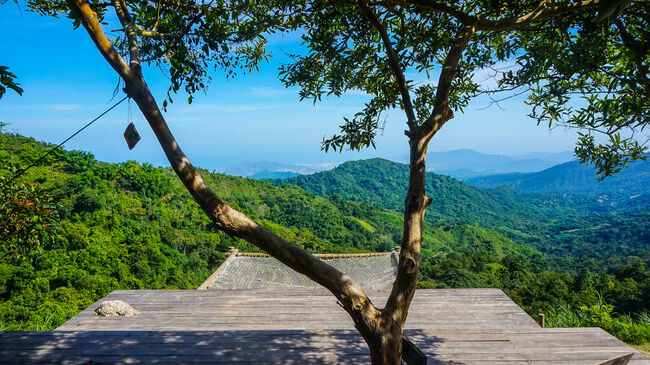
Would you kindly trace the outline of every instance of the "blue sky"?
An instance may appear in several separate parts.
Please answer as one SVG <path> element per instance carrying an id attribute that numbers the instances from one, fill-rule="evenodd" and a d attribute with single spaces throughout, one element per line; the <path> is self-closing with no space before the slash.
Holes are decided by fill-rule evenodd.
<path id="1" fill-rule="evenodd" d="M 354 93 L 341 98 L 331 97 L 315 105 L 308 101 L 300 102 L 296 89 L 285 89 L 277 78 L 277 68 L 284 61 L 282 52 L 295 50 L 298 46 L 297 37 L 275 37 L 270 46 L 275 57 L 261 67 L 259 72 L 229 80 L 216 72 L 206 95 L 198 94 L 190 106 L 182 95 L 174 98 L 176 102 L 169 107 L 166 117 L 181 146 L 195 165 L 210 169 L 254 161 L 269 161 L 291 164 L 338 163 L 347 160 L 378 157 L 405 161 L 408 151 L 403 114 L 398 110 L 389 113 L 384 134 L 377 138 L 377 149 L 368 149 L 361 152 L 325 153 L 319 149 L 322 138 L 337 132 L 344 116 L 350 116 L 363 107 L 365 96 Z M 121 93 L 114 100 L 112 95 L 117 83 L 117 76 L 100 55 L 83 29 L 73 30 L 70 20 L 42 17 L 27 11 L 23 5 L 9 2 L 0 6 L 0 34 L 4 35 L 0 47 L 0 65 L 6 65 L 19 76 L 18 81 L 25 91 L 22 97 L 10 91 L 0 101 L 0 121 L 9 123 L 11 131 L 57 144 L 122 97 Z M 576 138 L 575 132 L 558 129 L 551 131 L 526 117 L 528 110 L 520 97 L 500 104 L 504 110 L 494 107 L 486 109 L 487 99 L 475 99 L 464 114 L 457 114 L 432 140 L 429 151 L 443 151 L 466 148 L 486 153 L 518 155 L 530 152 L 560 152 L 572 149 Z M 128 106 L 125 102 L 67 144 L 66 148 L 90 151 L 100 160 L 114 162 L 133 160 L 160 165 L 167 165 L 163 154 L 148 126 L 133 103 L 132 119 L 143 138 L 134 150 L 129 151 L 121 135 L 129 120 Z M 160 104 L 167 89 L 167 80 L 159 69 L 145 69 L 145 77 Z"/>

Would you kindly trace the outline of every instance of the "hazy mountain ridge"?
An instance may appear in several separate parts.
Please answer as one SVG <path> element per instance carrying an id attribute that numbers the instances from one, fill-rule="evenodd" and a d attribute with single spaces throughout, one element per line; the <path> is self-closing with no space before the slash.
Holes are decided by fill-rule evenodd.
<path id="1" fill-rule="evenodd" d="M 509 156 L 483 153 L 468 149 L 458 149 L 452 151 L 428 153 L 429 170 L 463 180 L 469 178 L 494 174 L 514 172 L 532 172 L 539 171 L 555 165 L 572 159 L 572 152 L 551 153 L 541 152 L 533 152 L 518 156 Z M 290 164 L 266 161 L 259 161 L 236 164 L 215 169 L 214 172 L 257 179 L 274 178 L 283 178 L 292 177 L 299 174 L 310 174 L 335 168 L 338 164 L 333 162 Z"/>
<path id="2" fill-rule="evenodd" d="M 277 179 L 292 178 L 301 174 L 296 172 L 290 171 L 277 171 L 263 170 L 255 173 L 247 177 L 254 179 Z"/>
<path id="3" fill-rule="evenodd" d="M 635 161 L 616 175 L 607 178 L 603 181 L 597 181 L 595 177 L 595 170 L 590 166 L 574 161 L 561 164 L 536 173 L 513 173 L 471 178 L 464 180 L 468 185 L 484 188 L 492 188 L 502 186 L 508 186 L 527 193 L 536 192 L 549 193 L 596 194 L 611 193 L 632 196 L 642 194 L 650 194 L 650 161 Z"/>
<path id="4" fill-rule="evenodd" d="M 562 162 L 570 161 L 573 158 L 571 152 L 553 153 L 533 152 L 520 156 L 508 156 L 502 155 L 481 153 L 470 149 L 461 149 L 444 152 L 430 152 L 427 154 L 428 170 L 434 172 L 451 176 L 458 179 L 504 173 L 519 172 L 534 172 L 543 170 Z"/>
<path id="5" fill-rule="evenodd" d="M 265 161 L 258 161 L 256 162 L 248 162 L 231 165 L 215 169 L 214 172 L 221 173 L 233 176 L 248 177 L 256 179 L 273 178 L 282 178 L 291 177 L 300 174 L 309 174 L 331 169 L 337 166 L 337 163 L 325 162 L 319 163 L 290 164 Z"/>

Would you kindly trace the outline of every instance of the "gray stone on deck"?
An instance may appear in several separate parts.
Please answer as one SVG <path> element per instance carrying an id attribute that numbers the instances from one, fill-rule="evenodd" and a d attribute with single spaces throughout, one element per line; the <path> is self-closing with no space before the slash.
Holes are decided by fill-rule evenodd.
<path id="1" fill-rule="evenodd" d="M 134 316 L 140 313 L 127 303 L 120 300 L 101 301 L 99 305 L 95 310 L 95 313 L 99 316 L 119 316 L 130 317 Z"/>

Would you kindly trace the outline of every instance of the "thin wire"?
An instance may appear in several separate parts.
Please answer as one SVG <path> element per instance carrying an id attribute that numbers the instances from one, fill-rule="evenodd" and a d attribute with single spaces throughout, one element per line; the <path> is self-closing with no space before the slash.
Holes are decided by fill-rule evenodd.
<path id="1" fill-rule="evenodd" d="M 128 105 L 128 117 L 127 115 L 128 120 L 127 120 L 130 124 L 132 121 L 132 112 L 130 98 L 127 103 Z"/>
<path id="2" fill-rule="evenodd" d="M 129 97 L 125 95 L 125 97 L 109 108 L 77 131 L 69 137 L 59 144 L 51 149 L 38 159 L 27 167 L 21 170 L 17 173 L 9 180 L 4 183 L 1 187 L 4 188 L 26 172 L 26 171 L 35 166 L 39 163 L 46 157 L 77 135 L 96 121 L 105 115 L 120 104 Z"/>

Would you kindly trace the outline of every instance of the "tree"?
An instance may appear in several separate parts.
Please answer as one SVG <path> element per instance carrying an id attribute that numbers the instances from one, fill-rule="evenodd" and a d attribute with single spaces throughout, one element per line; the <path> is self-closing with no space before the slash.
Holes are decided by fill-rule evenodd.
<path id="1" fill-rule="evenodd" d="M 603 176 L 611 175 L 631 160 L 642 158 L 645 144 L 622 132 L 642 131 L 647 126 L 650 89 L 647 72 L 649 35 L 647 21 L 648 3 L 595 0 L 541 2 L 476 0 L 454 3 L 432 0 L 359 0 L 353 1 L 271 0 L 260 3 L 245 1 L 144 0 L 103 2 L 96 0 L 30 0 L 31 8 L 45 15 L 68 14 L 77 26 L 82 24 L 100 52 L 124 82 L 124 91 L 133 98 L 152 128 L 179 179 L 219 229 L 250 242 L 331 291 L 351 317 L 370 348 L 373 363 L 400 364 L 402 331 L 417 284 L 423 216 L 431 200 L 425 193 L 426 154 L 429 142 L 445 123 L 482 93 L 527 92 L 532 115 L 539 123 L 560 124 L 580 128 L 584 131 L 575 151 L 583 161 L 593 161 Z M 356 88 L 372 96 L 362 111 L 346 121 L 339 134 L 323 141 L 324 150 L 373 146 L 382 113 L 393 108 L 404 110 L 410 147 L 410 181 L 405 203 L 403 236 L 397 278 L 384 308 L 377 308 L 350 278 L 315 258 L 306 251 L 269 232 L 227 204 L 208 188 L 172 135 L 142 73 L 141 63 L 169 66 L 171 84 L 163 109 L 172 101 L 171 94 L 182 88 L 190 95 L 205 88 L 209 66 L 215 64 L 233 76 L 240 67 L 251 70 L 266 57 L 264 36 L 274 31 L 302 30 L 309 53 L 294 56 L 294 62 L 281 70 L 281 79 L 288 85 L 300 85 L 300 97 L 319 100 L 323 94 L 339 95 Z M 101 27 L 108 9 L 115 11 L 122 36 L 110 40 Z M 474 77 L 481 70 L 494 70 L 498 81 L 495 89 L 484 90 Z M 609 143 L 600 146 L 592 134 L 603 133 L 611 137 Z M 406 76 L 414 72 L 426 76 L 419 84 Z M 514 67 L 502 68 L 506 62 L 514 62 Z"/>
<path id="2" fill-rule="evenodd" d="M 57 207 L 52 202 L 53 198 L 38 185 L 15 181 L 0 174 L 0 256 L 7 257 L 14 261 L 28 257 L 33 253 L 39 250 L 45 245 L 52 241 L 57 223 Z M 0 163 L 0 171 L 7 169 L 12 176 L 19 170 L 13 166 L 5 167 L 4 163 Z"/>
<path id="3" fill-rule="evenodd" d="M 7 88 L 11 89 L 20 95 L 22 95 L 23 90 L 15 80 L 18 77 L 13 73 L 11 72 L 7 66 L 0 66 L 0 100 L 5 93 Z"/>

